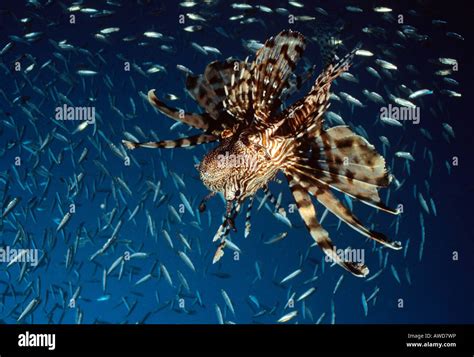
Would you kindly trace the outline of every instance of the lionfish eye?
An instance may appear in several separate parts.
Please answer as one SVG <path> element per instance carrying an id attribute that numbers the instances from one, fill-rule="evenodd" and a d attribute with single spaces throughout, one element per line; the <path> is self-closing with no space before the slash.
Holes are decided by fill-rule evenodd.
<path id="1" fill-rule="evenodd" d="M 237 198 L 240 196 L 241 192 L 240 190 L 237 190 L 234 195 L 236 199 Z"/>

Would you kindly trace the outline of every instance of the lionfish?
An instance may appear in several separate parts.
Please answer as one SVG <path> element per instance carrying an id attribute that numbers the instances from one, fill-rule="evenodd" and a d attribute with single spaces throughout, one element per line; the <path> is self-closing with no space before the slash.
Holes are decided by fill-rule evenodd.
<path id="1" fill-rule="evenodd" d="M 229 59 L 208 64 L 202 76 L 188 75 L 185 87 L 205 112 L 201 114 L 185 112 L 168 106 L 157 98 L 153 90 L 148 91 L 148 100 L 157 109 L 168 117 L 204 131 L 200 134 L 182 139 L 140 143 L 122 140 L 127 149 L 142 148 L 171 148 L 186 147 L 213 142 L 220 142 L 218 146 L 210 151 L 197 166 L 201 180 L 211 192 L 202 200 L 199 210 L 204 211 L 206 200 L 220 192 L 226 200 L 226 215 L 213 241 L 221 240 L 214 258 L 215 263 L 223 254 L 223 248 L 229 241 L 225 239 L 231 229 L 235 230 L 234 219 L 239 212 L 244 200 L 249 199 L 246 221 L 246 236 L 254 196 L 261 188 L 281 215 L 285 215 L 285 211 L 268 189 L 268 183 L 276 178 L 277 173 L 282 172 L 286 178 L 297 208 L 311 236 L 328 257 L 354 275 L 364 277 L 370 272 L 366 265 L 346 260 L 338 254 L 327 232 L 319 223 L 311 195 L 341 220 L 362 234 L 392 249 L 401 249 L 401 243 L 390 241 L 385 235 L 366 228 L 354 214 L 332 193 L 331 189 L 342 192 L 378 209 L 394 214 L 400 213 L 385 206 L 378 195 L 378 189 L 389 185 L 391 178 L 385 166 L 385 160 L 366 139 L 356 134 L 347 126 L 339 126 L 323 129 L 323 116 L 329 105 L 331 84 L 338 76 L 349 68 L 358 47 L 339 59 L 335 53 L 334 39 L 329 36 L 323 36 L 318 40 L 325 65 L 323 70 L 306 96 L 285 109 L 281 110 L 283 99 L 294 85 L 294 70 L 306 47 L 305 37 L 297 31 L 286 30 L 267 40 L 257 52 L 252 62 Z M 251 158 L 251 165 L 224 165 L 222 158 L 228 156 Z"/>

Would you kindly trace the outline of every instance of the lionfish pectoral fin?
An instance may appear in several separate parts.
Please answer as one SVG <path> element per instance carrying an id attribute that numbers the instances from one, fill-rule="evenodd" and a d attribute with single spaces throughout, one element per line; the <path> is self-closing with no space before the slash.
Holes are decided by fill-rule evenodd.
<path id="1" fill-rule="evenodd" d="M 122 142 L 126 147 L 128 149 L 132 150 L 138 147 L 145 148 L 180 148 L 189 147 L 201 144 L 217 141 L 219 138 L 216 136 L 208 134 L 199 134 L 199 135 L 183 138 L 172 140 L 166 140 L 155 142 L 143 142 L 139 143 L 126 140 L 122 140 Z"/>
<path id="2" fill-rule="evenodd" d="M 373 146 L 369 144 L 367 140 L 353 132 L 347 126 L 337 126 L 321 132 L 314 142 L 311 157 L 292 164 L 287 169 L 297 174 L 303 179 L 328 185 L 333 188 L 376 208 L 392 214 L 399 214 L 398 210 L 389 208 L 381 202 L 378 192 L 379 188 L 388 186 L 390 182 L 390 176 L 386 169 L 384 158 L 376 152 Z"/>
<path id="3" fill-rule="evenodd" d="M 306 190 L 296 181 L 289 175 L 287 175 L 287 179 L 298 209 L 301 216 L 308 230 L 312 237 L 327 256 L 331 258 L 336 263 L 356 276 L 361 277 L 366 277 L 370 270 L 363 264 L 344 260 L 337 252 L 327 232 L 319 223 L 316 216 L 316 212 L 310 196 Z"/>
<path id="4" fill-rule="evenodd" d="M 393 209 L 385 205 L 381 200 L 378 193 L 377 186 L 372 185 L 361 182 L 352 182 L 348 179 L 343 177 L 339 178 L 335 181 L 333 177 L 328 177 L 329 175 L 311 167 L 297 164 L 293 166 L 293 172 L 294 172 L 309 180 L 315 180 L 327 185 L 336 190 L 344 193 L 351 197 L 356 199 L 366 204 L 375 208 L 391 214 L 397 215 L 400 213 L 397 209 Z M 288 172 L 292 172 L 291 170 L 287 170 Z"/>
<path id="5" fill-rule="evenodd" d="M 154 92 L 155 90 L 153 89 L 148 92 L 148 99 L 151 105 L 152 105 L 162 113 L 167 116 L 173 119 L 184 123 L 195 128 L 207 131 L 210 126 L 210 122 L 212 119 L 207 116 L 207 114 L 188 113 L 181 109 L 172 108 L 168 106 L 157 98 Z"/>
<path id="6" fill-rule="evenodd" d="M 301 179 L 297 175 L 293 175 L 293 179 L 296 181 L 311 194 L 324 206 L 332 213 L 347 224 L 352 228 L 367 237 L 383 245 L 392 249 L 398 250 L 402 248 L 401 243 L 397 241 L 391 241 L 382 233 L 371 230 L 365 227 L 355 215 L 346 207 L 340 201 L 330 190 L 328 185 L 315 180 Z"/>

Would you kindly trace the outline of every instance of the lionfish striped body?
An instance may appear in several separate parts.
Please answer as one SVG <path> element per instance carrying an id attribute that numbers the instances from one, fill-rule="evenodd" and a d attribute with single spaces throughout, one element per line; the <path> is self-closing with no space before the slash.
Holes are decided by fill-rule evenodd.
<path id="1" fill-rule="evenodd" d="M 285 175 L 301 216 L 311 235 L 324 252 L 340 265 L 357 276 L 367 276 L 368 268 L 363 264 L 347 261 L 338 255 L 326 230 L 319 224 L 311 197 L 313 196 L 333 214 L 359 232 L 390 248 L 401 249 L 400 242 L 390 242 L 383 234 L 366 229 L 354 215 L 330 190 L 335 189 L 372 206 L 393 214 L 399 213 L 383 205 L 378 194 L 378 188 L 388 186 L 390 181 L 384 160 L 365 139 L 351 131 L 348 126 L 338 126 L 324 130 L 322 124 L 322 117 L 329 105 L 330 88 L 332 81 L 349 68 L 356 49 L 337 61 L 324 41 L 319 41 L 327 64 L 307 95 L 283 111 L 279 110 L 283 99 L 291 90 L 290 82 L 294 79 L 293 71 L 305 48 L 305 39 L 300 33 L 293 31 L 285 31 L 269 39 L 256 54 L 255 60 L 251 63 L 229 59 L 222 62 L 215 61 L 208 65 L 202 76 L 188 76 L 186 84 L 188 90 L 194 98 L 205 110 L 204 114 L 185 113 L 167 106 L 156 97 L 153 90 L 148 93 L 149 102 L 167 116 L 202 130 L 203 134 L 183 139 L 144 143 L 124 142 L 127 147 L 170 148 L 190 146 L 208 142 L 221 141 L 219 145 L 208 153 L 198 166 L 200 178 L 210 191 L 222 193 L 227 202 L 226 216 L 214 239 L 221 241 L 214 262 L 221 258 L 226 241 L 225 237 L 233 226 L 233 219 L 238 213 L 245 199 L 249 198 L 251 208 L 254 194 L 260 189 L 277 201 L 268 190 L 267 184 L 281 171 Z M 246 236 L 251 224 L 246 221 Z M 279 212 L 284 215 L 284 210 L 280 207 Z"/>

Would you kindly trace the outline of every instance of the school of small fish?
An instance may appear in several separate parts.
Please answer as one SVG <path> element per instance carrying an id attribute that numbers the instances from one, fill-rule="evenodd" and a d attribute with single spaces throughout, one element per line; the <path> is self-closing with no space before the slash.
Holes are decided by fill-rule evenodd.
<path id="1" fill-rule="evenodd" d="M 120 24 L 131 5 L 122 0 L 84 1 L 27 0 L 17 12 L 0 4 L 0 17 L 15 14 L 15 26 L 1 28 L 0 47 L 0 163 L 0 247 L 39 250 L 38 262 L 34 266 L 18 258 L 0 266 L 0 323 L 161 323 L 185 316 L 212 316 L 201 321 L 216 323 L 335 323 L 338 299 L 344 293 L 359 305 L 361 317 L 370 315 L 384 284 L 414 285 L 411 257 L 421 262 L 433 236 L 426 223 L 437 216 L 439 202 L 429 183 L 434 175 L 449 176 L 456 163 L 448 159 L 439 163 L 430 148 L 436 138 L 450 145 L 456 138 L 456 128 L 445 113 L 460 98 L 458 62 L 448 51 L 465 40 L 452 25 L 441 19 L 432 19 L 430 31 L 415 27 L 422 10 L 404 9 L 404 22 L 400 23 L 399 9 L 365 3 L 357 5 L 337 1 L 337 12 L 306 1 L 276 1 L 270 6 L 209 0 L 202 2 L 187 0 L 161 6 L 141 0 L 133 4 L 138 29 Z M 365 139 L 369 130 L 393 175 L 393 182 L 383 198 L 385 205 L 398 206 L 397 193 L 410 192 L 411 201 L 402 202 L 401 214 L 390 223 L 391 235 L 403 241 L 403 258 L 393 258 L 384 247 L 372 246 L 379 265 L 363 283 L 363 293 L 355 298 L 344 288 L 351 276 L 341 275 L 308 240 L 306 251 L 281 250 L 283 245 L 302 238 L 305 229 L 294 208 L 287 206 L 288 191 L 274 199 L 266 194 L 257 195 L 256 210 L 266 213 L 263 231 L 246 224 L 244 237 L 226 238 L 225 245 L 233 258 L 212 264 L 214 227 L 220 216 L 200 212 L 199 203 L 206 190 L 196 191 L 197 173 L 179 164 L 186 157 L 174 151 L 155 151 L 132 156 L 121 143 L 122 138 L 135 142 L 161 139 L 167 132 L 158 132 L 157 127 L 168 123 L 148 105 L 147 88 L 154 80 L 166 101 L 175 101 L 187 112 L 191 101 L 185 90 L 177 93 L 185 74 L 199 73 L 206 63 L 229 56 L 245 58 L 260 49 L 267 36 L 289 27 L 305 33 L 310 43 L 315 43 L 313 21 L 337 16 L 352 27 L 342 38 L 352 36 L 363 45 L 356 53 L 356 66 L 339 78 L 331 93 L 331 107 L 324 117 L 329 126 L 348 125 Z M 95 107 L 94 122 L 56 120 L 55 107 Z M 393 116 L 379 116 L 379 107 L 422 108 L 420 126 Z M 438 57 L 416 58 L 409 51 L 436 36 L 445 46 Z M 313 65 L 321 66 L 314 58 L 303 57 L 302 75 L 295 79 L 298 88 L 312 83 Z M 240 295 L 226 283 L 234 278 L 233 269 L 245 272 L 246 295 Z M 175 8 L 182 16 L 173 29 L 158 25 L 168 8 Z M 334 236 L 342 229 L 341 221 L 325 212 L 320 213 Z M 185 138 L 190 133 L 178 121 L 168 128 Z M 273 259 L 263 262 L 263 257 L 279 251 L 292 265 Z M 64 36 L 61 29 L 74 25 L 81 38 Z M 371 22 L 357 29 L 355 19 L 370 15 Z M 330 297 L 320 306 L 314 303 L 326 289 Z M 191 152 L 197 165 L 206 149 Z M 251 250 L 260 252 L 253 261 L 242 258 Z M 190 57 L 186 64 L 176 62 L 178 52 Z M 231 14 L 226 20 L 216 10 L 219 5 Z M 207 281 L 218 289 L 211 293 L 201 286 Z M 348 209 L 357 204 L 349 196 L 343 196 Z M 419 229 L 407 233 L 402 226 L 411 223 Z M 272 298 L 260 292 L 273 287 Z M 253 31 L 251 38 L 243 34 L 247 28 Z M 360 82 L 372 84 L 361 89 Z M 367 221 L 371 222 L 375 212 L 371 212 Z M 168 81 L 180 82 L 172 87 Z"/>

